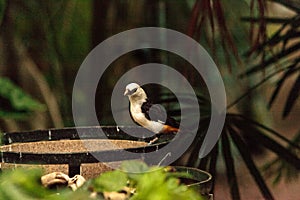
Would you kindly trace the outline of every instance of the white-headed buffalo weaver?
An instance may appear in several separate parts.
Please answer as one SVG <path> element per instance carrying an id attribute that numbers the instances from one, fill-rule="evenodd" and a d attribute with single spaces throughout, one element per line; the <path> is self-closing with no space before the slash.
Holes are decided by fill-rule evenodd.
<path id="1" fill-rule="evenodd" d="M 165 110 L 160 106 L 151 103 L 142 87 L 141 87 L 136 83 L 131 83 L 126 86 L 124 96 L 128 96 L 130 103 L 130 115 L 134 122 L 143 127 L 155 133 L 155 134 L 176 133 L 179 131 L 179 123 L 174 119 L 166 115 Z M 152 143 L 158 139 L 157 137 L 153 140 L 149 142 Z"/>

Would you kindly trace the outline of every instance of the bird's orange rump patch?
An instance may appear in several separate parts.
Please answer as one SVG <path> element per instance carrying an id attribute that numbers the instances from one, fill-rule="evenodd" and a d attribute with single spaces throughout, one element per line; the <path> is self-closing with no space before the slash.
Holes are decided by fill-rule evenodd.
<path id="1" fill-rule="evenodd" d="M 164 125 L 162 131 L 162 133 L 172 133 L 180 131 L 179 130 L 179 129 L 168 125 Z"/>

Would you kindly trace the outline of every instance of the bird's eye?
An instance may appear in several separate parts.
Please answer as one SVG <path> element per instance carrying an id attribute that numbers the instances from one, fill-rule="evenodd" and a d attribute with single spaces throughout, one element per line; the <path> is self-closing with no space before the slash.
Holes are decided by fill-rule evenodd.
<path id="1" fill-rule="evenodd" d="M 134 94 L 137 90 L 137 88 L 133 88 L 135 89 L 129 90 L 128 94 L 130 95 Z"/>
<path id="2" fill-rule="evenodd" d="M 134 88 L 131 92 L 132 94 L 136 92 L 137 90 L 137 88 Z"/>

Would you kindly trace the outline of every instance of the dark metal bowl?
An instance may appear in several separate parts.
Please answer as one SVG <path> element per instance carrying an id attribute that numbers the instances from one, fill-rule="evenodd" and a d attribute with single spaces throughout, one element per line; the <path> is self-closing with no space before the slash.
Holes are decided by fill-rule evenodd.
<path id="1" fill-rule="evenodd" d="M 20 132 L 4 133 L 3 136 L 4 145 L 0 147 L 1 151 L 1 170 L 6 168 L 36 166 L 42 167 L 46 173 L 50 173 L 56 171 L 62 172 L 67 174 L 71 177 L 77 174 L 81 174 L 87 179 L 95 177 L 100 173 L 113 169 L 104 164 L 108 162 L 113 163 L 119 163 L 124 160 L 137 159 L 142 159 L 141 154 L 156 151 L 168 144 L 166 140 L 150 145 L 146 142 L 151 134 L 142 128 L 136 127 L 124 127 L 106 126 L 104 127 L 90 127 L 70 128 L 56 129 L 40 130 Z M 181 172 L 185 172 L 191 175 L 191 182 L 186 184 L 190 187 L 193 187 L 208 199 L 213 199 L 209 193 L 211 189 L 211 175 L 204 171 L 198 169 L 186 167 L 175 167 L 176 171 Z M 135 157 L 126 157 L 126 155 L 120 157 L 121 149 L 131 152 L 137 153 Z M 85 148 L 82 142 L 88 139 L 93 148 L 93 152 Z M 91 153 L 95 153 L 102 158 L 100 163 Z M 105 135 L 94 134 L 101 128 Z M 140 136 L 136 137 L 127 134 L 129 132 L 135 134 Z M 112 146 L 111 143 L 117 144 Z M 80 133 L 79 138 L 78 129 Z"/>
<path id="2" fill-rule="evenodd" d="M 101 172 L 111 169 L 102 163 L 117 163 L 123 160 L 141 159 L 142 153 L 146 153 L 156 151 L 166 145 L 167 141 L 149 145 L 145 142 L 149 139 L 149 132 L 142 128 L 136 127 L 126 127 L 104 126 L 106 127 L 90 127 L 70 128 L 56 129 L 40 130 L 21 132 L 4 133 L 3 136 L 4 145 L 0 147 L 1 149 L 1 161 L 2 159 L 1 169 L 22 166 L 42 166 L 46 173 L 60 170 L 72 177 L 77 174 L 85 175 L 89 178 L 97 176 Z M 94 148 L 87 150 L 81 143 L 88 139 Z M 136 153 L 134 157 L 129 157 L 126 153 L 122 157 L 123 150 Z M 139 139 L 125 133 L 127 132 L 133 133 L 133 135 L 140 135 Z M 93 155 L 101 156 L 101 164 Z M 105 135 L 101 135 L 97 134 L 100 128 Z M 80 131 L 80 138 L 78 133 Z M 117 145 L 110 145 L 112 143 Z"/>
<path id="3" fill-rule="evenodd" d="M 195 190 L 200 192 L 200 194 L 204 196 L 207 199 L 211 200 L 213 199 L 213 195 L 211 194 L 210 193 L 212 186 L 212 176 L 208 172 L 195 168 L 180 166 L 176 166 L 173 168 L 175 168 L 177 172 L 183 172 L 189 174 L 191 178 L 188 179 L 190 180 L 185 179 L 185 181 L 188 181 L 185 184 L 190 187 L 194 188 Z"/>

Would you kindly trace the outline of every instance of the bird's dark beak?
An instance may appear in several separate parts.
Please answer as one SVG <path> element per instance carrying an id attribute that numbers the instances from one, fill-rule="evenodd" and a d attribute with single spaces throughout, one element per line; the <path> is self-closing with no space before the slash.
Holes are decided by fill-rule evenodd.
<path id="1" fill-rule="evenodd" d="M 124 96 L 128 95 L 129 92 L 127 88 L 124 93 Z"/>

